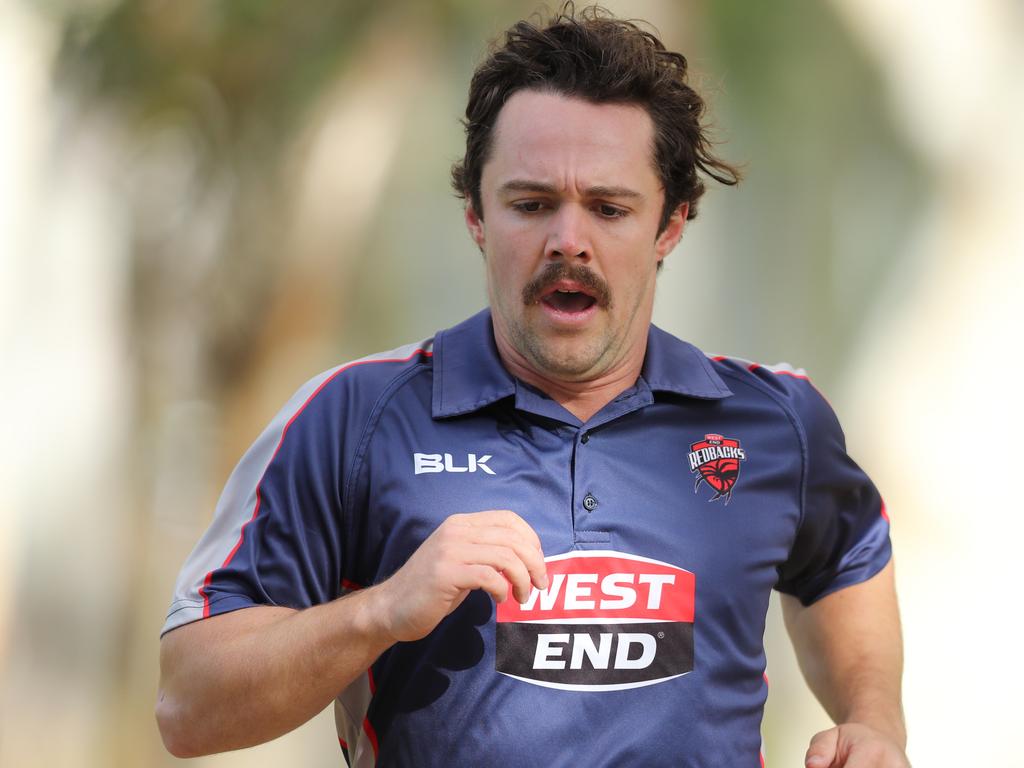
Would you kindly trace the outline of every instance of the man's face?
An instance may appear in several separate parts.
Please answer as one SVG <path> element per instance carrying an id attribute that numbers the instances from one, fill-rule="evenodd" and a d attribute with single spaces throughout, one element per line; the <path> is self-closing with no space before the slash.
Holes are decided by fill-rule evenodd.
<path id="1" fill-rule="evenodd" d="M 544 377 L 562 381 L 594 381 L 642 358 L 652 311 L 657 267 L 681 236 L 687 208 L 679 207 L 661 235 L 657 232 L 665 194 L 653 164 L 653 124 L 645 109 L 635 105 L 595 104 L 551 92 L 518 91 L 503 106 L 495 126 L 490 156 L 482 171 L 481 192 L 484 220 L 469 206 L 465 215 L 470 232 L 486 257 L 488 290 L 496 338 L 502 356 Z"/>

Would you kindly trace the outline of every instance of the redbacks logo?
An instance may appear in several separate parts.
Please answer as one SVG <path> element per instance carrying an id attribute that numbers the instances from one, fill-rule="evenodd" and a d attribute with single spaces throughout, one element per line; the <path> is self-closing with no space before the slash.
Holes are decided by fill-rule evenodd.
<path id="1" fill-rule="evenodd" d="M 706 482 L 716 493 L 709 501 L 715 501 L 724 497 L 727 505 L 740 472 L 740 462 L 746 459 L 746 454 L 737 439 L 726 438 L 719 434 L 705 434 L 704 439 L 691 444 L 691 450 L 688 456 L 691 473 L 698 473 L 693 492 L 696 493 L 702 482 Z"/>
<path id="2" fill-rule="evenodd" d="M 520 604 L 511 596 L 497 607 L 496 642 L 496 671 L 535 685 L 574 691 L 618 690 L 658 684 L 693 670 L 694 574 L 659 561 L 613 551 L 576 551 L 546 558 L 549 580 L 548 590 L 533 589 L 527 603 Z"/>

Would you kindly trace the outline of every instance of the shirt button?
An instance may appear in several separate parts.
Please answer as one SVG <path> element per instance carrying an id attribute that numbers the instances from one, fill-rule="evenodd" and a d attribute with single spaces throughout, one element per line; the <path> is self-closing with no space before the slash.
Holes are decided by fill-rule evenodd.
<path id="1" fill-rule="evenodd" d="M 581 443 L 585 444 L 589 441 L 590 437 L 590 436 L 589 432 L 585 432 L 582 436 L 581 439 Z"/>
<path id="2" fill-rule="evenodd" d="M 583 500 L 583 505 L 586 510 L 590 512 L 597 508 L 598 504 L 598 500 L 591 494 L 588 493 Z"/>

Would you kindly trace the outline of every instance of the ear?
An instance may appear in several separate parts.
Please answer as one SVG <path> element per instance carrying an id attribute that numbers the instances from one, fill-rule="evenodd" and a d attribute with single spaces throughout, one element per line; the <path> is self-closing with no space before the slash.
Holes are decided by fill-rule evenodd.
<path id="1" fill-rule="evenodd" d="M 464 219 L 469 233 L 471 237 L 480 249 L 483 253 L 485 241 L 484 223 L 482 217 L 478 215 L 471 201 L 467 201 L 464 212 Z"/>
<path id="2" fill-rule="evenodd" d="M 663 231 L 658 236 L 655 244 L 659 263 L 675 248 L 682 235 L 688 215 L 689 203 L 683 202 L 672 213 L 668 222 Z"/>

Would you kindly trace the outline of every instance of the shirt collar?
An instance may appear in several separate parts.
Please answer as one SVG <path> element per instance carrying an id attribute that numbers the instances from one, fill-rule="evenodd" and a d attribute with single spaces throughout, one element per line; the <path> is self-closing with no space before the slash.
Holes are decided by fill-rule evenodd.
<path id="1" fill-rule="evenodd" d="M 652 324 L 649 331 L 645 359 L 641 375 L 652 391 L 665 391 L 700 399 L 722 399 L 733 394 L 716 372 L 707 356 L 695 346 L 679 339 Z"/>
<path id="2" fill-rule="evenodd" d="M 432 417 L 443 418 L 470 413 L 499 400 L 516 395 L 517 383 L 501 362 L 494 339 L 490 310 L 485 309 L 452 328 L 438 332 L 434 339 L 433 352 L 434 376 L 432 398 Z M 702 399 L 718 399 L 730 396 L 731 392 L 714 370 L 706 356 L 695 347 L 651 325 L 641 377 L 653 392 L 664 391 Z"/>
<path id="3" fill-rule="evenodd" d="M 434 374 L 432 400 L 432 414 L 435 419 L 469 413 L 506 397 L 514 396 L 517 383 L 501 362 L 494 340 L 490 311 L 485 309 L 459 324 L 435 335 L 433 349 L 433 364 Z"/>

